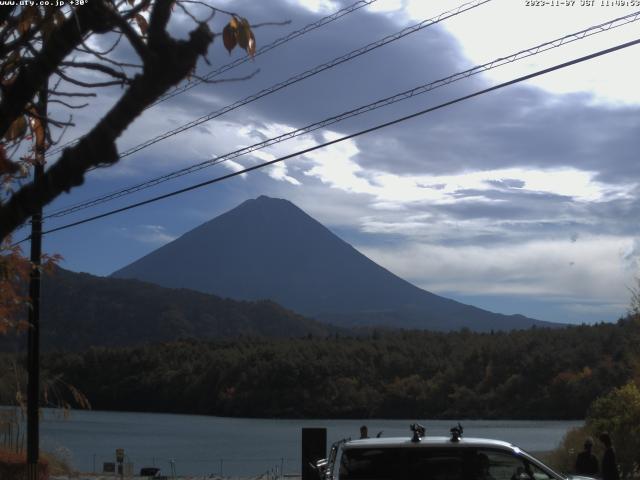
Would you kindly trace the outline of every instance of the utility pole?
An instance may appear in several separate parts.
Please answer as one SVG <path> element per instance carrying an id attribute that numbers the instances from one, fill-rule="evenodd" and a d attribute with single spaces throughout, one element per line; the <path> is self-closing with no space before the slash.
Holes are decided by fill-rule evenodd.
<path id="1" fill-rule="evenodd" d="M 31 267 L 29 289 L 29 308 L 28 319 L 29 323 L 28 338 L 28 350 L 27 367 L 28 371 L 27 400 L 27 480 L 38 480 L 39 442 L 39 409 L 40 387 L 40 301 L 42 238 L 42 207 L 38 206 L 32 217 L 32 227 L 30 241 L 30 255 Z M 35 162 L 34 169 L 34 184 L 41 182 L 44 172 L 46 143 L 46 139 L 35 136 L 36 140 Z M 39 94 L 36 110 L 38 118 L 44 132 L 46 132 L 48 82 Z"/>

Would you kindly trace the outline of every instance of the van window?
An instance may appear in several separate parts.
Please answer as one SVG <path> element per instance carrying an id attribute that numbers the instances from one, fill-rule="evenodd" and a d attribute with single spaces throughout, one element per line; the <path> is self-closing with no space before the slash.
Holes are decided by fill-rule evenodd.
<path id="1" fill-rule="evenodd" d="M 339 480 L 445 480 L 465 480 L 469 478 L 469 463 L 467 457 L 474 452 L 461 449 L 392 448 L 361 448 L 345 450 L 340 460 Z"/>
<path id="2" fill-rule="evenodd" d="M 522 457 L 511 452 L 507 452 L 488 449 L 479 449 L 476 453 L 477 474 L 475 480 L 551 480 L 552 477 L 542 470 Z"/>

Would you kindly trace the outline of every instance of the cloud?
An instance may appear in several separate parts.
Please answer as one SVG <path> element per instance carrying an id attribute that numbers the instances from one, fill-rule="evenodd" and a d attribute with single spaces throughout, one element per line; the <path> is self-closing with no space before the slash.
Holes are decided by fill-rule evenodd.
<path id="1" fill-rule="evenodd" d="M 629 238 L 609 237 L 589 237 L 576 244 L 566 240 L 538 240 L 510 245 L 506 244 L 482 246 L 472 245 L 452 245 L 406 242 L 384 248 L 371 246 L 360 247 L 366 255 L 398 275 L 409 280 L 430 291 L 480 295 L 515 295 L 551 298 L 581 298 L 600 303 L 625 303 L 628 299 L 627 286 L 631 284 L 631 278 L 619 255 L 621 249 L 627 248 L 635 241 Z"/>
<path id="2" fill-rule="evenodd" d="M 640 165 L 636 157 L 640 147 L 640 98 L 634 86 L 639 72 L 630 72 L 628 55 L 611 55 L 546 77 L 542 80 L 514 85 L 267 168 L 175 199 L 160 208 L 149 206 L 121 235 L 151 247 L 172 240 L 172 232 L 183 232 L 248 198 L 264 194 L 290 199 L 383 265 L 425 288 L 454 295 L 496 300 L 518 312 L 511 299 L 536 299 L 558 312 L 609 312 L 626 302 L 626 284 L 638 267 L 640 232 L 636 226 L 640 211 Z M 266 96 L 122 160 L 116 167 L 92 172 L 83 189 L 74 190 L 74 201 L 206 160 L 446 76 L 599 21 L 614 13 L 597 8 L 583 17 L 584 10 L 550 14 L 546 9 L 522 12 L 519 2 L 492 2 Z M 242 99 L 288 78 L 459 4 L 455 1 L 381 0 L 260 56 L 224 76 L 243 76 L 259 68 L 261 73 L 246 81 L 201 85 L 144 113 L 117 143 L 120 151 Z M 159 187 L 164 192 L 272 159 L 439 104 L 600 47 L 602 41 L 585 41 L 468 79 L 224 163 Z M 246 16 L 252 23 L 292 20 L 288 27 L 266 27 L 256 30 L 258 45 L 265 45 L 351 2 L 322 0 L 267 2 L 220 0 L 220 5 Z M 122 92 L 118 89 L 105 89 L 89 109 L 76 112 L 77 132 L 94 122 Z M 217 41 L 211 48 L 212 67 L 202 64 L 201 75 L 241 56 L 237 50 L 229 57 Z M 113 251 L 111 265 L 124 263 L 126 241 Z M 185 16 L 172 26 L 181 35 L 193 26 Z M 122 59 L 136 59 L 129 48 L 118 52 Z M 214 30 L 219 32 L 226 16 L 216 15 Z M 611 46 L 619 39 L 617 32 L 603 41 Z"/>
<path id="3" fill-rule="evenodd" d="M 231 160 L 226 160 L 221 164 L 225 167 L 233 172 L 239 172 L 245 169 L 247 167 L 245 167 L 241 164 L 235 161 Z M 247 173 L 241 173 L 240 176 L 241 178 L 246 179 L 247 177 Z"/>
<path id="4" fill-rule="evenodd" d="M 306 8 L 310 11 L 314 13 L 319 13 L 326 14 L 334 11 L 339 8 L 339 3 L 334 1 L 328 0 L 298 0 L 294 2 L 292 1 L 289 2 L 295 5 L 300 5 Z"/>
<path id="5" fill-rule="evenodd" d="M 361 155 L 355 141 L 347 141 L 305 155 L 316 164 L 306 171 L 306 175 L 316 177 L 333 188 L 372 195 L 379 202 L 423 202 L 437 204 L 446 204 L 470 201 L 488 204 L 516 200 L 519 195 L 528 195 L 527 200 L 533 200 L 535 194 L 551 195 L 578 202 L 590 202 L 628 198 L 636 187 L 636 183 L 620 184 L 608 184 L 598 181 L 595 172 L 583 171 L 573 168 L 510 168 L 468 171 L 448 175 L 398 174 L 375 168 L 366 169 L 354 159 Z M 339 138 L 339 133 L 331 132 L 324 135 L 327 141 Z"/>

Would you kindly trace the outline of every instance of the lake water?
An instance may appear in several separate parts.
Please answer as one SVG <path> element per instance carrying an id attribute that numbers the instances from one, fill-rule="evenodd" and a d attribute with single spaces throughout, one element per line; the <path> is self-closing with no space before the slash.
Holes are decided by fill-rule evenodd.
<path id="1" fill-rule="evenodd" d="M 158 466 L 166 474 L 171 472 L 171 461 L 178 474 L 204 475 L 213 474 L 246 476 L 284 469 L 284 474 L 300 472 L 300 449 L 301 427 L 326 427 L 329 443 L 347 437 L 357 438 L 361 424 L 368 424 L 370 436 L 382 430 L 384 436 L 409 436 L 409 424 L 415 420 L 290 420 L 227 418 L 189 415 L 155 414 L 90 411 L 73 411 L 70 418 L 66 419 L 51 410 L 45 410 L 41 427 L 41 445 L 43 449 L 60 453 L 67 456 L 75 468 L 83 472 L 102 471 L 103 462 L 114 462 L 116 448 L 124 448 L 128 461 L 133 462 L 135 473 L 143 466 Z M 490 421 L 474 420 L 462 422 L 467 436 L 494 438 L 509 441 L 531 452 L 549 451 L 555 447 L 568 429 L 581 425 L 580 421 Z M 454 421 L 421 420 L 429 435 L 447 435 Z"/>

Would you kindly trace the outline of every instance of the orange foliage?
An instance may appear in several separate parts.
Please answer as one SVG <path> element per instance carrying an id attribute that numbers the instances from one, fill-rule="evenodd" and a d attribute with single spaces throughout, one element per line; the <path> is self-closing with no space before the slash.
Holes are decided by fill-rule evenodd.
<path id="1" fill-rule="evenodd" d="M 14 451 L 0 448 L 0 479 L 11 479 L 20 480 L 27 479 L 26 462 L 26 455 L 23 453 L 17 453 Z M 39 467 L 38 480 L 49 480 L 49 466 L 47 461 L 41 458 L 38 463 Z"/>
<path id="2" fill-rule="evenodd" d="M 0 334 L 4 334 L 13 329 L 24 330 L 27 326 L 25 321 L 21 319 L 21 311 L 26 312 L 27 299 L 26 295 L 26 287 L 31 267 L 29 262 L 22 256 L 19 246 L 10 246 L 11 238 L 7 238 L 0 246 Z"/>
<path id="3" fill-rule="evenodd" d="M 28 281 L 32 266 L 29 260 L 23 257 L 20 247 L 11 245 L 11 237 L 7 237 L 0 245 L 0 334 L 6 334 L 10 331 L 24 331 L 29 327 L 26 318 L 28 306 Z M 41 270 L 45 272 L 51 272 L 56 264 L 62 259 L 59 255 L 43 255 Z"/>

